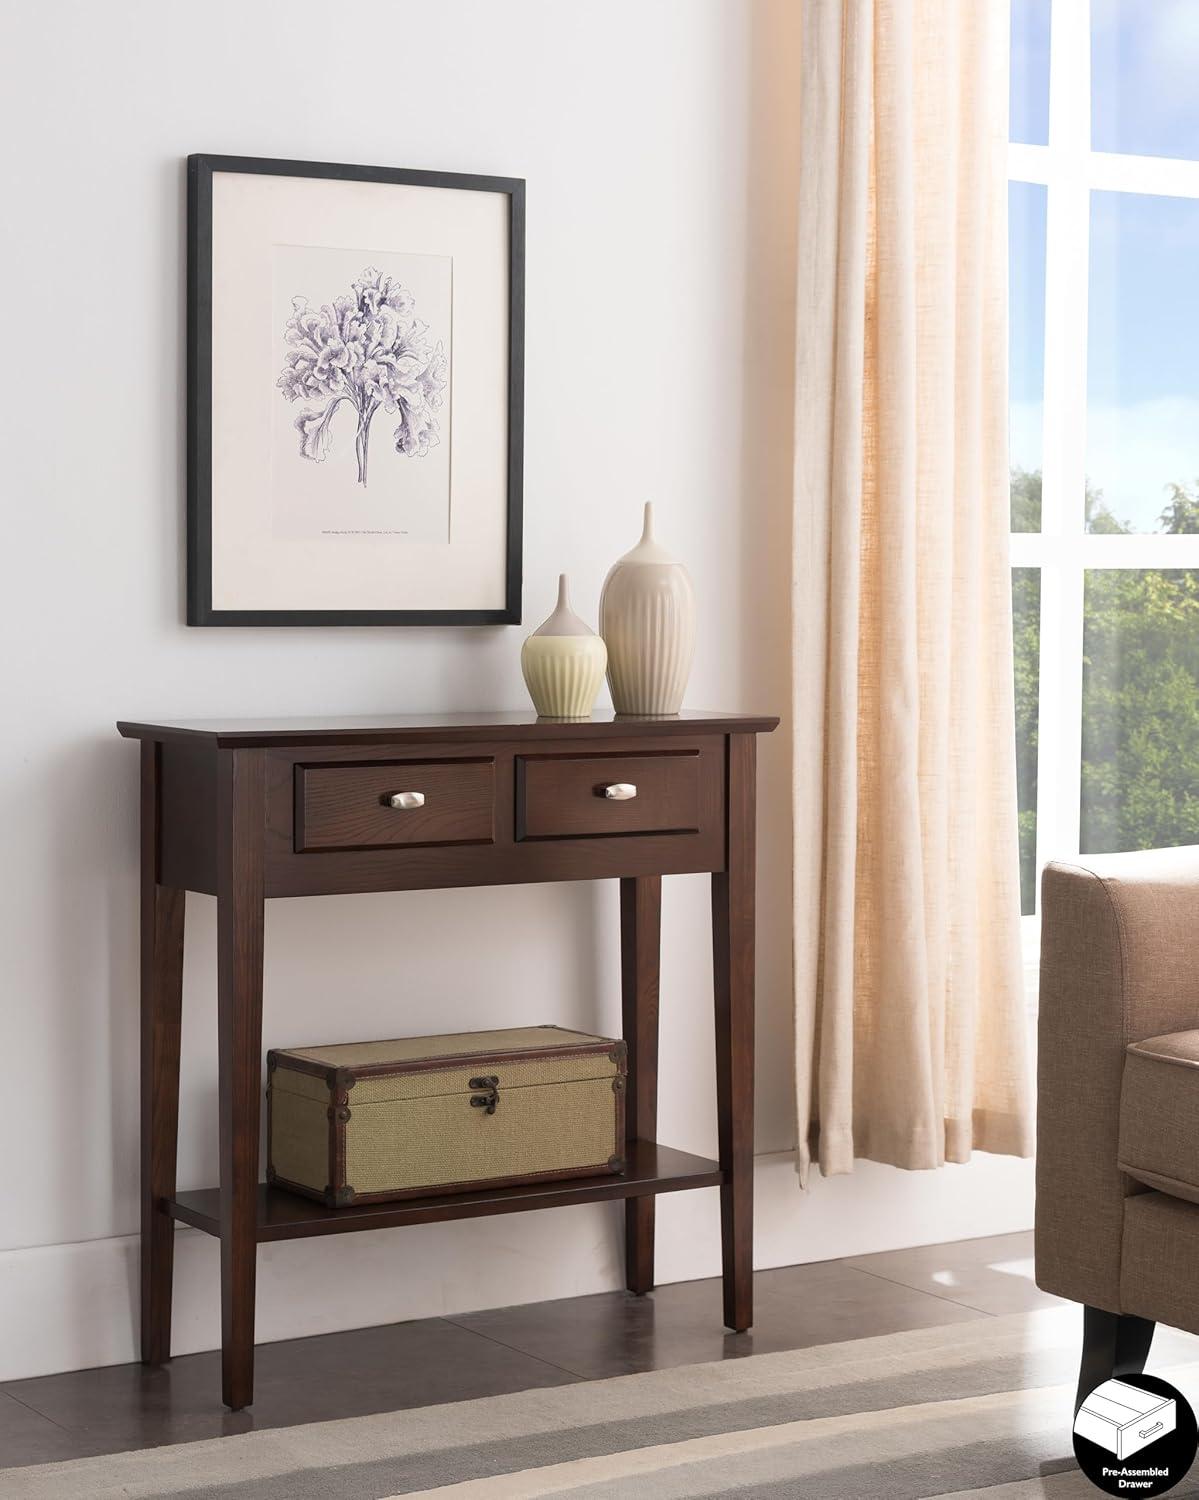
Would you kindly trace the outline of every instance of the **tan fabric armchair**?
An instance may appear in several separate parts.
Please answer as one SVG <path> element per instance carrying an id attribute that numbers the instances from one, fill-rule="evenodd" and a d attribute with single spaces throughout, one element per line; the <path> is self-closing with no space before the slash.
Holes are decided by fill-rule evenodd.
<path id="1" fill-rule="evenodd" d="M 1169 850 L 1089 857 L 1083 863 L 1048 865 L 1043 876 L 1038 1081 L 1036 1280 L 1044 1290 L 1085 1304 L 1080 1401 L 1105 1378 L 1143 1369 L 1156 1321 L 1199 1333 L 1199 846 Z"/>

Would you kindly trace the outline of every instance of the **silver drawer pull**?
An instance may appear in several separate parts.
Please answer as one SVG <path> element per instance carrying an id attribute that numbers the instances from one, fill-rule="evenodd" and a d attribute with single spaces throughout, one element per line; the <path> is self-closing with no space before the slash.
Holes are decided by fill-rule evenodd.
<path id="1" fill-rule="evenodd" d="M 399 810 L 409 810 L 419 808 L 425 805 L 425 793 L 417 791 L 401 791 L 391 795 L 388 799 L 388 804 L 391 808 Z"/>
<path id="2" fill-rule="evenodd" d="M 635 784 L 627 783 L 616 783 L 604 787 L 604 797 L 609 800 L 621 801 L 632 800 L 637 796 L 637 788 Z"/>

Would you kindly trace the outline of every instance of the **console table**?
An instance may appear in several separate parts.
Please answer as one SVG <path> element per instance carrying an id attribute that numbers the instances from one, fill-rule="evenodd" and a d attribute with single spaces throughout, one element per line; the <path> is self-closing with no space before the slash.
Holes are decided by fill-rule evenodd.
<path id="1" fill-rule="evenodd" d="M 224 1402 L 235 1411 L 253 1402 L 256 1247 L 262 1242 L 622 1198 L 626 1200 L 626 1281 L 631 1292 L 646 1293 L 653 1287 L 655 1194 L 718 1185 L 721 1193 L 724 1322 L 738 1332 L 752 1324 L 755 736 L 777 726 L 777 718 L 691 712 L 661 719 L 600 714 L 583 723 L 540 720 L 530 713 L 209 722 L 120 722 L 120 734 L 141 741 L 141 1355 L 151 1365 L 170 1357 L 174 1220 L 220 1238 Z M 620 880 L 623 1031 L 628 1044 L 627 1171 L 623 1173 L 334 1209 L 259 1183 L 264 900 L 277 897 L 603 878 Z M 663 874 L 711 872 L 719 1161 L 703 1159 L 656 1143 L 660 899 Z M 176 1180 L 185 891 L 217 896 L 220 1187 L 179 1193 Z"/>

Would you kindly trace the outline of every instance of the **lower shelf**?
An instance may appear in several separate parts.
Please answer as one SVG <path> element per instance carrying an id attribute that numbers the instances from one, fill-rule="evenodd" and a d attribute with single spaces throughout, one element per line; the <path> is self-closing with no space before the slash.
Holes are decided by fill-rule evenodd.
<path id="1" fill-rule="evenodd" d="M 332 1209 L 297 1195 L 260 1184 L 258 1203 L 258 1242 L 262 1242 L 514 1212 L 720 1185 L 723 1179 L 719 1163 L 644 1140 L 631 1145 L 625 1173 L 540 1183 Z M 166 1207 L 173 1218 L 217 1237 L 220 1232 L 220 1189 L 212 1188 L 178 1194 Z"/>

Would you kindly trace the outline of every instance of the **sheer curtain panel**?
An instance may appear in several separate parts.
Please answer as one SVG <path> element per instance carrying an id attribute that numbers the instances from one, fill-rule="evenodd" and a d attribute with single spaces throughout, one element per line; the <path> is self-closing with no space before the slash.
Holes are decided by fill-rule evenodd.
<path id="1" fill-rule="evenodd" d="M 805 0 L 803 15 L 793 648 L 797 1105 L 801 1178 L 815 1158 L 824 1174 L 850 1171 L 857 1156 L 915 1169 L 968 1160 L 972 1149 L 1027 1156 L 1032 1146 L 1020 945 L 1008 525 L 1006 270 L 1007 5 L 986 0 Z"/>

